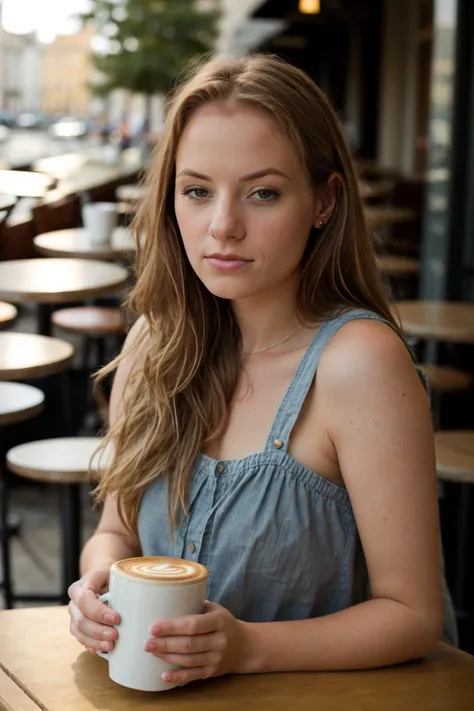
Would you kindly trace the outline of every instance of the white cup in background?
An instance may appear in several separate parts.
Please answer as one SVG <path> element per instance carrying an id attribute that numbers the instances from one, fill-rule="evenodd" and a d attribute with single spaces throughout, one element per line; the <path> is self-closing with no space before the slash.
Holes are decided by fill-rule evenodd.
<path id="1" fill-rule="evenodd" d="M 109 676 L 115 682 L 126 687 L 143 691 L 161 691 L 173 688 L 177 685 L 161 681 L 162 672 L 178 668 L 144 651 L 145 642 L 151 637 L 150 629 L 156 622 L 180 616 L 202 613 L 206 597 L 208 569 L 198 563 L 177 558 L 163 557 L 138 557 L 115 562 L 111 568 L 109 592 L 99 598 L 120 615 L 121 621 L 117 627 L 118 639 L 112 652 L 97 652 L 109 662 Z"/>
<path id="2" fill-rule="evenodd" d="M 98 202 L 96 203 L 88 203 L 83 206 L 82 211 L 83 224 L 89 235 L 92 242 L 96 244 L 109 244 L 112 234 L 118 223 L 118 213 L 116 203 Z"/>

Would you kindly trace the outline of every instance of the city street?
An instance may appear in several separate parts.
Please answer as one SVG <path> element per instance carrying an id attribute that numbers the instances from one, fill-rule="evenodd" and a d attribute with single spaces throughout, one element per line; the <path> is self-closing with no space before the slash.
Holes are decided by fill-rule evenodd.
<path id="1" fill-rule="evenodd" d="M 48 131 L 14 129 L 9 138 L 5 143 L 0 144 L 0 162 L 6 162 L 10 167 L 15 168 L 21 167 L 41 158 L 82 150 L 86 147 L 91 147 L 98 144 L 97 137 L 81 139 L 55 139 L 49 136 Z"/>

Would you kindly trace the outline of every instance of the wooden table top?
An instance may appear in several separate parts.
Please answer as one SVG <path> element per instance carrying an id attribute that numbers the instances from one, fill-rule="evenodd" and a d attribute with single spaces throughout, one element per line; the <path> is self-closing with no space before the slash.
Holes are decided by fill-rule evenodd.
<path id="1" fill-rule="evenodd" d="M 15 196 L 19 198 L 40 198 L 44 196 L 46 192 L 54 186 L 56 182 L 54 178 L 48 175 L 31 171 L 0 170 L 0 192 Z"/>
<path id="2" fill-rule="evenodd" d="M 98 259 L 111 260 L 120 259 L 135 253 L 135 244 L 131 231 L 124 227 L 118 227 L 113 232 L 109 244 L 98 244 L 92 241 L 87 230 L 83 228 L 66 229 L 41 234 L 34 238 L 35 247 L 39 253 L 46 256 L 61 257 L 77 257 L 87 259 Z"/>
<path id="3" fill-rule="evenodd" d="M 128 271 L 121 266 L 105 262 L 80 259 L 25 259 L 0 262 L 0 297 L 15 302 L 54 303 L 74 301 L 96 297 L 118 291 L 126 286 L 128 279 Z"/>
<path id="4" fill-rule="evenodd" d="M 0 301 L 0 329 L 4 328 L 8 325 L 12 323 L 15 319 L 18 313 L 17 309 L 14 305 L 4 302 Z"/>
<path id="5" fill-rule="evenodd" d="M 438 476 L 444 480 L 457 482 L 459 483 L 474 484 L 474 431 L 466 430 L 467 431 L 440 431 L 435 434 L 436 458 Z"/>
<path id="6" fill-rule="evenodd" d="M 394 207 L 372 206 L 364 206 L 364 212 L 367 223 L 370 228 L 390 226 L 394 224 L 411 222 L 416 219 L 416 211 L 411 209 Z"/>
<path id="7" fill-rule="evenodd" d="M 377 263 L 381 271 L 392 276 L 410 276 L 418 274 L 420 269 L 420 263 L 418 259 L 394 255 L 381 255 L 377 257 Z"/>
<path id="8" fill-rule="evenodd" d="M 107 661 L 84 651 L 69 633 L 69 618 L 65 607 L 21 609 L 0 612 L 0 670 L 0 706 L 10 711 L 129 711 L 168 709 L 175 711 L 322 711 L 460 711 L 472 711 L 474 696 L 474 658 L 441 644 L 426 660 L 387 669 L 358 672 L 275 674 L 227 677 L 194 684 L 158 694 L 132 691 L 114 684 L 108 677 Z"/>
<path id="9" fill-rule="evenodd" d="M 404 332 L 408 335 L 423 338 L 428 338 L 456 343 L 474 343 L 474 304 L 470 303 L 421 300 L 399 301 L 394 305 L 393 314 L 400 319 Z"/>
<path id="10" fill-rule="evenodd" d="M 29 419 L 40 413 L 43 408 L 45 398 L 43 392 L 38 388 L 22 383 L 0 382 L 0 425 L 11 424 Z"/>
<path id="11" fill-rule="evenodd" d="M 70 343 L 62 340 L 38 335 L 13 332 L 0 333 L 0 380 L 5 381 L 26 378 L 42 377 L 51 374 L 61 372 L 67 368 L 73 357 L 74 349 Z"/>

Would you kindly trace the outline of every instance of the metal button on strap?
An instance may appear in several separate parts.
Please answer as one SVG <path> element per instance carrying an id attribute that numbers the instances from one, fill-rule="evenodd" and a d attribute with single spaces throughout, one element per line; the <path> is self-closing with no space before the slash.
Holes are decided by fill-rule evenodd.
<path id="1" fill-rule="evenodd" d="M 283 442 L 281 440 L 277 439 L 274 442 L 274 444 L 275 448 L 280 449 L 283 447 Z"/>
<path id="2" fill-rule="evenodd" d="M 188 547 L 189 551 L 192 553 L 194 553 L 196 549 L 195 545 L 191 543 Z"/>
<path id="3" fill-rule="evenodd" d="M 220 474 L 224 473 L 225 469 L 225 465 L 221 463 L 218 463 L 216 467 L 216 473 Z"/>

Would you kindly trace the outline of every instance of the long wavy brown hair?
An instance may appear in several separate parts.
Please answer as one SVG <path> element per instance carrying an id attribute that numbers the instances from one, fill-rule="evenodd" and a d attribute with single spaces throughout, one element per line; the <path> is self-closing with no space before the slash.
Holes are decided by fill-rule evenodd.
<path id="1" fill-rule="evenodd" d="M 372 239 L 367 230 L 353 164 L 334 110 L 326 97 L 305 73 L 281 60 L 263 54 L 244 58 L 216 58 L 192 69 L 169 101 L 164 131 L 147 175 L 148 195 L 133 224 L 137 246 L 136 283 L 128 303 L 145 325 L 132 348 L 139 360 L 128 379 L 123 395 L 123 416 L 109 429 L 103 445 L 113 444 L 114 458 L 97 483 L 96 498 L 102 502 L 109 493 L 116 496 L 121 518 L 129 529 L 135 532 L 141 497 L 155 477 L 166 476 L 171 531 L 186 511 L 187 492 L 196 455 L 225 430 L 229 407 L 242 365 L 241 335 L 230 303 L 211 294 L 195 274 L 185 254 L 174 211 L 175 161 L 180 137 L 193 114 L 201 105 L 216 101 L 240 102 L 263 111 L 292 142 L 313 185 L 326 185 L 333 172 L 342 178 L 333 215 L 323 230 L 311 231 L 303 260 L 297 301 L 300 319 L 317 324 L 330 314 L 360 307 L 370 309 L 394 323 L 376 265 Z M 115 370 L 125 356 L 133 358 L 129 348 L 99 373 L 99 378 Z"/>

